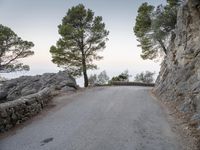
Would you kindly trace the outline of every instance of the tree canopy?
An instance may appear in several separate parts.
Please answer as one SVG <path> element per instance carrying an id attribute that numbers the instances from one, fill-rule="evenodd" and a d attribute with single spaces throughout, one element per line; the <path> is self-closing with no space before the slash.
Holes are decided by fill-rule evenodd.
<path id="1" fill-rule="evenodd" d="M 179 6 L 181 1 L 179 0 L 167 0 L 167 4 L 165 6 L 161 5 L 157 6 L 157 7 L 150 5 L 146 2 L 141 5 L 138 10 L 138 14 L 136 18 L 136 22 L 134 28 L 134 32 L 140 44 L 138 46 L 142 48 L 142 52 L 141 57 L 144 59 L 152 59 L 156 58 L 159 54 L 163 52 L 167 55 L 168 50 L 167 49 L 167 45 L 170 34 L 175 28 L 175 27 L 177 20 L 177 10 Z"/>
<path id="2" fill-rule="evenodd" d="M 101 16 L 94 16 L 94 12 L 90 9 L 86 9 L 83 4 L 78 4 L 80 5 L 75 6 L 68 10 L 66 16 L 62 19 L 62 23 L 58 27 L 59 34 L 61 35 L 61 38 L 57 41 L 56 46 L 52 46 L 50 49 L 52 56 L 52 61 L 60 67 L 61 67 L 68 71 L 75 77 L 81 76 L 83 73 L 84 79 L 84 84 L 86 88 L 88 85 L 88 81 L 87 70 L 91 69 L 95 69 L 98 67 L 92 62 L 95 60 L 100 60 L 104 57 L 98 55 L 98 52 L 104 49 L 106 42 L 108 39 L 107 37 L 109 33 L 105 28 L 105 25 Z"/>
<path id="3" fill-rule="evenodd" d="M 19 62 L 19 59 L 25 58 L 34 54 L 34 52 L 30 50 L 34 45 L 32 42 L 22 40 L 21 38 L 17 36 L 17 34 L 8 27 L 4 26 L 1 23 L 0 26 L 0 72 L 3 73 L 8 73 L 16 71 L 21 71 L 25 70 L 25 71 L 29 70 L 29 66 Z"/>

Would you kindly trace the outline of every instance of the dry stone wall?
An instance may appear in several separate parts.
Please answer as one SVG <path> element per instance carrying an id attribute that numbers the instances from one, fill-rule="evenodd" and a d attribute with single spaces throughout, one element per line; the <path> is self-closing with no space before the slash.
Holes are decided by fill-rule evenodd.
<path id="1" fill-rule="evenodd" d="M 35 115 L 41 111 L 48 103 L 51 99 L 52 97 L 49 88 L 46 88 L 41 91 L 35 94 L 32 94 L 28 96 L 22 97 L 16 100 L 0 104 L 0 132 L 2 132 L 6 131 L 11 128 L 17 124 L 19 124 L 24 121 Z"/>
<path id="2" fill-rule="evenodd" d="M 64 72 L 61 72 L 57 73 L 51 73 L 35 76 L 25 76 L 15 79 L 10 80 L 3 82 L 0 88 L 0 132 L 4 132 L 13 127 L 17 124 L 19 124 L 24 121 L 27 120 L 41 111 L 49 102 L 56 93 L 63 92 L 73 91 L 77 89 L 77 85 L 75 79 L 72 78 L 68 73 Z"/>

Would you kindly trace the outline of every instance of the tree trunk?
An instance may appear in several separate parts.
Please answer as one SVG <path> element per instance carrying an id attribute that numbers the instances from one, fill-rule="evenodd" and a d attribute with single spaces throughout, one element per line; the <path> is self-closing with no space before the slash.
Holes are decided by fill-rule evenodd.
<path id="1" fill-rule="evenodd" d="M 159 39 L 158 41 L 162 48 L 165 54 L 167 55 L 167 49 L 166 49 L 164 44 L 162 40 Z"/>
<path id="2" fill-rule="evenodd" d="M 85 60 L 85 56 L 83 54 L 82 59 L 82 66 L 83 70 L 84 82 L 84 87 L 88 87 L 88 82 L 87 69 Z"/>
<path id="3" fill-rule="evenodd" d="M 80 47 L 82 55 L 82 70 L 83 68 L 82 72 L 83 70 L 84 82 L 84 87 L 88 87 L 88 80 L 87 71 L 86 60 L 86 56 L 84 50 L 84 41 L 83 43 L 84 39 L 84 35 L 82 35 L 81 43 Z"/>

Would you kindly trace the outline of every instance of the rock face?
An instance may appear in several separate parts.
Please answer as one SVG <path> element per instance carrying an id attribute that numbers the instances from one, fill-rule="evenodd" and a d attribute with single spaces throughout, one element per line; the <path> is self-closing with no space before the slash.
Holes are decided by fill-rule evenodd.
<path id="1" fill-rule="evenodd" d="M 200 113 L 200 0 L 186 0 L 179 10 L 178 15 L 178 19 L 177 26 L 172 37 L 170 42 L 169 51 L 163 62 L 161 66 L 161 70 L 154 89 L 155 93 L 164 101 L 178 101 L 180 106 L 177 106 L 179 110 L 185 113 Z"/>
<path id="2" fill-rule="evenodd" d="M 77 87 L 75 79 L 74 79 L 69 75 L 65 72 L 59 72 L 57 73 L 46 73 L 42 75 L 32 76 L 24 76 L 14 79 L 9 80 L 3 83 L 0 87 L 0 103 L 2 102 L 15 100 L 21 97 L 28 96 L 26 95 L 34 94 L 44 89 L 45 88 L 49 88 L 49 90 L 53 92 L 53 91 L 57 90 L 62 91 L 66 91 L 76 89 Z"/>

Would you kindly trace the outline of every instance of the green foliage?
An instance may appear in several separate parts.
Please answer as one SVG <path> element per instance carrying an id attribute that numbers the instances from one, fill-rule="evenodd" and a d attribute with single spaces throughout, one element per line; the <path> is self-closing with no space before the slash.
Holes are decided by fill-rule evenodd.
<path id="1" fill-rule="evenodd" d="M 105 24 L 102 21 L 102 17 L 98 16 L 94 17 L 94 12 L 89 9 L 85 9 L 84 5 L 80 4 L 76 6 L 69 9 L 66 15 L 62 20 L 62 24 L 58 26 L 59 32 L 61 38 L 57 41 L 56 46 L 52 46 L 50 49 L 52 56 L 52 61 L 60 67 L 62 67 L 70 72 L 73 76 L 77 77 L 83 74 L 84 76 L 85 86 L 89 85 L 88 84 L 87 70 L 91 69 L 95 69 L 98 67 L 92 62 L 95 60 L 100 60 L 104 57 L 98 55 L 98 52 L 104 49 L 106 41 L 108 40 L 107 37 L 109 33 L 105 28 Z"/>
<path id="2" fill-rule="evenodd" d="M 177 20 L 177 10 L 181 2 L 180 0 L 167 0 L 167 5 L 163 6 L 164 5 L 160 5 L 155 8 L 154 6 L 150 5 L 146 2 L 141 5 L 138 10 L 138 14 L 136 18 L 136 22 L 134 28 L 134 32 L 140 44 L 138 46 L 142 48 L 142 52 L 141 57 L 144 59 L 155 59 L 159 54 L 163 52 L 167 55 L 167 44 L 170 34 L 170 32 L 174 30 Z"/>
<path id="3" fill-rule="evenodd" d="M 89 85 L 93 85 L 91 86 L 98 84 L 98 85 L 102 85 L 106 84 L 109 80 L 109 76 L 107 75 L 106 71 L 103 71 L 98 75 L 95 74 L 90 76 L 89 79 Z"/>
<path id="4" fill-rule="evenodd" d="M 135 35 L 139 38 L 144 37 L 147 32 L 149 32 L 149 31 L 151 28 L 152 19 L 151 16 L 153 12 L 154 8 L 154 6 L 148 5 L 148 3 L 146 2 L 144 3 L 139 7 L 138 12 L 138 16 L 136 18 L 136 23 L 134 29 Z"/>
<path id="5" fill-rule="evenodd" d="M 175 7 L 180 6 L 180 5 L 182 1 L 183 0 L 167 0 L 167 4 L 171 7 Z"/>
<path id="6" fill-rule="evenodd" d="M 126 70 L 119 75 L 115 77 L 111 77 L 113 78 L 109 81 L 111 82 L 116 81 L 129 81 L 129 77 L 131 77 L 131 74 L 130 76 L 128 70 Z"/>
<path id="7" fill-rule="evenodd" d="M 98 78 L 97 83 L 101 85 L 105 84 L 109 81 L 109 77 L 106 72 L 107 71 L 102 71 L 98 76 Z"/>
<path id="8" fill-rule="evenodd" d="M 148 83 L 153 83 L 154 79 L 155 72 L 145 71 L 147 72 L 143 72 L 139 74 L 138 73 L 135 77 L 135 81 L 137 82 Z"/>
<path id="9" fill-rule="evenodd" d="M 28 41 L 24 41 L 19 37 L 18 37 L 16 33 L 15 33 L 9 28 L 0 24 L 0 72 L 3 73 L 8 73 L 17 71 L 21 71 L 25 70 L 25 71 L 29 70 L 29 66 L 19 62 L 18 60 L 24 58 L 25 58 L 34 54 L 34 52 L 30 50 L 34 45 L 33 43 Z"/>
<path id="10" fill-rule="evenodd" d="M 97 83 L 97 75 L 95 74 L 93 74 L 89 76 L 88 81 L 89 85 L 92 86 L 96 85 Z"/>

